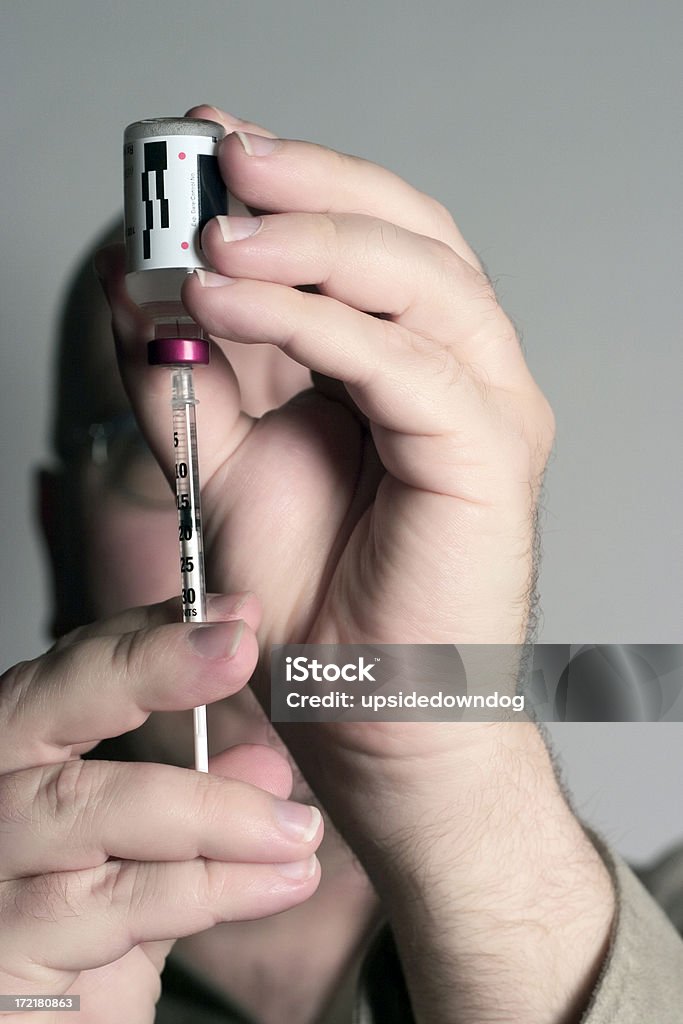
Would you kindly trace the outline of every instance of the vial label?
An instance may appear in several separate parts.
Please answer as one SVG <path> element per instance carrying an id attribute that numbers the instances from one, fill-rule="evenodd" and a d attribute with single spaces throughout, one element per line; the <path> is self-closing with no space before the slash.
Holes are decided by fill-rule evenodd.
<path id="1" fill-rule="evenodd" d="M 124 143 L 124 177 L 126 272 L 173 268 L 209 267 L 200 247 L 201 230 L 213 216 L 228 213 L 228 194 L 221 177 L 215 153 L 218 139 L 209 137 L 174 135 L 135 140 Z"/>

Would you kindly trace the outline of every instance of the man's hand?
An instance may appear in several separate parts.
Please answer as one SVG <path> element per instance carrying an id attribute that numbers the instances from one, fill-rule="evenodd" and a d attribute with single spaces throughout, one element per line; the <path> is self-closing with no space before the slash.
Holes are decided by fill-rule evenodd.
<path id="1" fill-rule="evenodd" d="M 189 115 L 220 118 L 230 134 L 220 146 L 219 161 L 230 191 L 262 217 L 256 222 L 221 217 L 207 225 L 201 243 L 217 274 L 196 274 L 184 285 L 183 300 L 190 314 L 219 341 L 213 366 L 197 378 L 208 577 L 214 587 L 255 590 L 263 600 L 261 667 L 254 686 L 265 688 L 269 645 L 277 643 L 519 643 L 525 639 L 534 584 L 534 535 L 539 488 L 555 430 L 551 410 L 526 366 L 516 334 L 479 263 L 445 208 L 382 167 L 308 143 L 273 139 L 267 130 L 197 107 Z M 424 944 L 421 962 L 406 965 L 415 1011 L 422 1021 L 481 1019 L 507 1005 L 496 976 L 489 992 L 469 994 L 469 1006 L 447 1014 L 453 989 L 464 983 L 462 946 L 513 974 L 524 943 L 479 944 L 457 928 L 464 892 L 473 893 L 474 932 L 491 937 L 523 921 L 534 885 L 541 877 L 561 896 L 582 885 L 578 914 L 585 898 L 597 912 L 576 961 L 558 959 L 554 941 L 541 940 L 536 965 L 549 976 L 550 999 L 538 999 L 526 980 L 517 1011 L 527 1022 L 558 1021 L 575 1006 L 602 953 L 611 912 L 609 883 L 597 855 L 564 803 L 542 744 L 533 727 L 361 723 L 291 729 L 285 736 L 296 759 L 378 886 L 405 956 L 415 938 Z M 144 344 L 151 327 L 125 295 L 121 254 L 113 251 L 103 261 L 125 386 L 151 445 L 172 479 L 172 457 L 166 445 L 167 383 L 159 369 L 146 367 Z M 256 421 L 242 413 L 235 375 L 221 352 L 221 338 L 242 344 L 269 343 L 314 372 L 315 387 Z M 530 865 L 522 838 L 532 824 L 519 792 L 539 795 L 538 805 L 553 823 Z M 508 843 L 511 865 L 521 859 L 530 867 L 523 898 L 505 902 L 495 886 Z M 549 850 L 561 861 L 589 867 L 542 876 Z M 537 946 L 547 914 L 537 929 L 532 915 L 525 934 Z M 430 951 L 450 976 L 429 975 Z"/>
<path id="2" fill-rule="evenodd" d="M 245 149 L 237 134 L 229 134 L 220 149 L 220 165 L 232 191 L 247 204 L 265 211 L 255 235 L 225 242 L 242 224 L 228 218 L 210 222 L 201 240 L 208 259 L 223 274 L 188 279 L 182 296 L 190 313 L 217 338 L 231 338 L 244 345 L 268 342 L 320 375 L 316 388 L 257 421 L 241 412 L 237 382 L 218 345 L 212 367 L 197 373 L 208 573 L 211 580 L 247 585 L 262 597 L 264 612 L 260 636 L 266 647 L 272 642 L 521 642 L 525 636 L 534 571 L 532 555 L 537 494 L 553 434 L 553 414 L 526 367 L 513 326 L 498 305 L 491 285 L 445 208 L 381 167 L 307 143 L 275 140 L 272 153 L 257 155 L 265 132 L 221 115 L 228 131 L 252 127 Z M 167 379 L 162 370 L 146 366 L 142 340 L 150 326 L 125 295 L 120 253 L 110 253 L 106 285 L 120 344 L 124 381 L 144 429 L 171 479 L 172 460 L 167 441 Z M 211 108 L 197 108 L 190 113 L 217 116 Z"/>
<path id="3" fill-rule="evenodd" d="M 314 853 L 322 836 L 319 811 L 287 801 L 292 785 L 291 769 L 280 755 L 265 747 L 235 747 L 211 759 L 208 775 L 159 763 L 130 764 L 82 759 L 100 740 L 138 728 L 152 711 L 180 710 L 215 701 L 240 690 L 253 670 L 258 652 L 254 634 L 261 613 L 254 596 L 214 597 L 209 605 L 214 624 L 190 628 L 178 622 L 179 600 L 129 612 L 68 634 L 46 655 L 8 670 L 0 681 L 0 991 L 20 995 L 77 993 L 81 996 L 81 1019 L 88 1024 L 151 1024 L 159 991 L 159 975 L 175 938 L 205 930 L 218 922 L 268 916 L 300 903 L 315 891 L 320 877 Z M 33 1014 L 20 1013 L 22 1023 L 35 1019 Z"/>
<path id="4" fill-rule="evenodd" d="M 232 193 L 263 216 L 251 222 L 220 217 L 205 227 L 201 245 L 218 274 L 189 277 L 182 294 L 187 310 L 218 339 L 211 367 L 196 371 L 207 576 L 214 589 L 253 589 L 262 598 L 261 666 L 253 685 L 264 694 L 271 643 L 519 643 L 525 638 L 534 579 L 534 532 L 539 486 L 553 436 L 553 414 L 525 364 L 516 335 L 477 259 L 444 207 L 382 167 L 305 142 L 273 139 L 268 131 L 200 106 L 190 116 L 220 117 L 228 133 L 219 150 L 220 167 Z M 327 794 L 324 774 L 340 768 L 362 774 L 361 792 L 398 793 L 407 775 L 418 793 L 467 749 L 487 758 L 495 733 L 489 727 L 459 731 L 426 725 L 416 729 L 367 723 L 299 731 L 306 739 L 298 758 L 316 760 L 314 784 L 335 814 L 335 787 Z M 98 262 L 112 310 L 124 383 L 146 436 L 172 482 L 173 460 L 168 441 L 168 374 L 146 364 L 145 342 L 152 326 L 126 295 L 122 246 L 102 253 Z M 316 374 L 316 386 L 257 420 L 242 412 L 236 376 L 222 351 L 220 338 L 245 347 L 267 341 Z M 470 792 L 470 780 L 450 774 L 449 798 Z"/>

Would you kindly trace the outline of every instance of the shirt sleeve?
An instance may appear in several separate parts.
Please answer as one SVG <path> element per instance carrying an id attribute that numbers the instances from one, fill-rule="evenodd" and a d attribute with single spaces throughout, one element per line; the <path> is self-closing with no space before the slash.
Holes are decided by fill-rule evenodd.
<path id="1" fill-rule="evenodd" d="M 616 896 L 616 912 L 607 957 L 580 1024 L 680 1024 L 683 1020 L 683 941 L 679 933 L 683 933 L 683 846 L 672 850 L 651 867 L 633 870 L 592 830 L 586 829 L 612 877 Z M 367 956 L 361 972 L 353 1020 L 354 1024 L 415 1024 L 396 948 L 389 928 L 385 927 L 379 934 Z"/>
<path id="2" fill-rule="evenodd" d="M 640 877 L 601 839 L 591 832 L 591 837 L 612 876 L 617 900 L 617 911 L 608 955 L 581 1024 L 641 1024 L 645 1021 L 655 1021 L 659 1024 L 680 1024 L 683 1017 L 683 941 L 672 920 L 677 914 L 679 928 L 683 922 L 683 846 L 672 851 L 651 868 L 639 872 Z"/>

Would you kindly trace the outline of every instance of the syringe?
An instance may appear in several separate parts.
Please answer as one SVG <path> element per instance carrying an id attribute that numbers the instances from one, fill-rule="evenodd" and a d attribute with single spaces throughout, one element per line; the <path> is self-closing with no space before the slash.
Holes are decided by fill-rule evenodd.
<path id="1" fill-rule="evenodd" d="M 192 366 L 182 366 L 172 372 L 173 441 L 175 457 L 176 504 L 178 512 L 183 618 L 186 622 L 207 622 L 205 578 L 195 408 Z M 194 708 L 194 739 L 195 769 L 208 772 L 208 748 L 206 714 L 206 705 Z"/>
<path id="2" fill-rule="evenodd" d="M 182 585 L 183 621 L 196 623 L 208 621 L 207 614 L 198 451 L 195 407 L 198 403 L 195 397 L 192 366 L 197 363 L 206 364 L 209 359 L 209 342 L 200 338 L 165 338 L 152 340 L 148 346 L 148 362 L 154 365 L 168 365 L 171 369 L 171 397 L 176 504 L 178 516 L 179 562 Z M 196 770 L 208 772 L 208 748 L 206 706 L 202 705 L 193 709 L 194 723 L 194 753 Z"/>
<path id="3" fill-rule="evenodd" d="M 207 621 L 195 412 L 192 366 L 209 363 L 209 340 L 184 309 L 180 292 L 187 275 L 198 267 L 208 267 L 201 246 L 201 230 L 213 216 L 228 213 L 228 194 L 218 166 L 217 149 L 226 132 L 220 124 L 209 120 L 184 118 L 158 118 L 135 122 L 126 128 L 124 136 L 124 178 L 126 258 L 126 285 L 129 295 L 153 321 L 155 337 L 148 345 L 148 362 L 171 369 L 172 385 L 173 442 L 180 553 L 183 618 L 187 623 Z M 194 709 L 195 768 L 208 772 L 208 752 L 205 705 Z M 240 212 L 235 203 L 231 197 L 230 212 Z"/>

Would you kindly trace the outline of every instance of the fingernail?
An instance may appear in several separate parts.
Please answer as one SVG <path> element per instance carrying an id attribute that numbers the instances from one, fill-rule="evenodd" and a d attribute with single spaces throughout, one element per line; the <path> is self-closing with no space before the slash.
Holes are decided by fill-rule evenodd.
<path id="1" fill-rule="evenodd" d="M 275 139 L 259 135 L 238 131 L 234 133 L 239 139 L 247 155 L 252 156 L 262 156 L 270 154 L 280 143 L 280 139 Z"/>
<path id="2" fill-rule="evenodd" d="M 210 108 L 214 113 L 214 118 L 219 124 L 223 120 L 227 120 L 237 124 L 241 123 L 245 120 L 229 112 L 221 110 L 212 105 Z"/>
<path id="3" fill-rule="evenodd" d="M 307 859 L 302 861 L 274 865 L 277 871 L 286 878 L 297 880 L 305 880 L 313 876 L 315 872 L 317 864 L 317 857 L 314 855 Z"/>
<path id="4" fill-rule="evenodd" d="M 197 277 L 203 287 L 222 287 L 234 283 L 235 279 L 206 271 L 201 268 L 195 268 L 194 273 Z"/>
<path id="5" fill-rule="evenodd" d="M 211 112 L 209 118 L 216 121 L 220 124 L 224 120 L 237 124 L 244 123 L 244 119 L 240 118 L 232 113 L 222 110 L 210 104 L 196 104 L 187 111 L 184 115 L 186 117 L 198 116 L 192 112 L 203 108 Z"/>
<path id="6" fill-rule="evenodd" d="M 317 833 L 321 820 L 321 812 L 315 807 L 288 801 L 274 801 L 274 813 L 281 830 L 290 838 L 303 842 L 309 842 Z"/>
<path id="7" fill-rule="evenodd" d="M 198 626 L 191 631 L 189 637 L 190 643 L 201 656 L 207 658 L 231 658 L 236 654 L 242 638 L 244 627 L 244 620 L 237 620 L 232 622 L 209 624 Z"/>
<path id="8" fill-rule="evenodd" d="M 261 217 L 221 216 L 217 216 L 217 220 L 225 243 L 243 239 L 252 236 L 261 228 L 263 221 Z"/>

